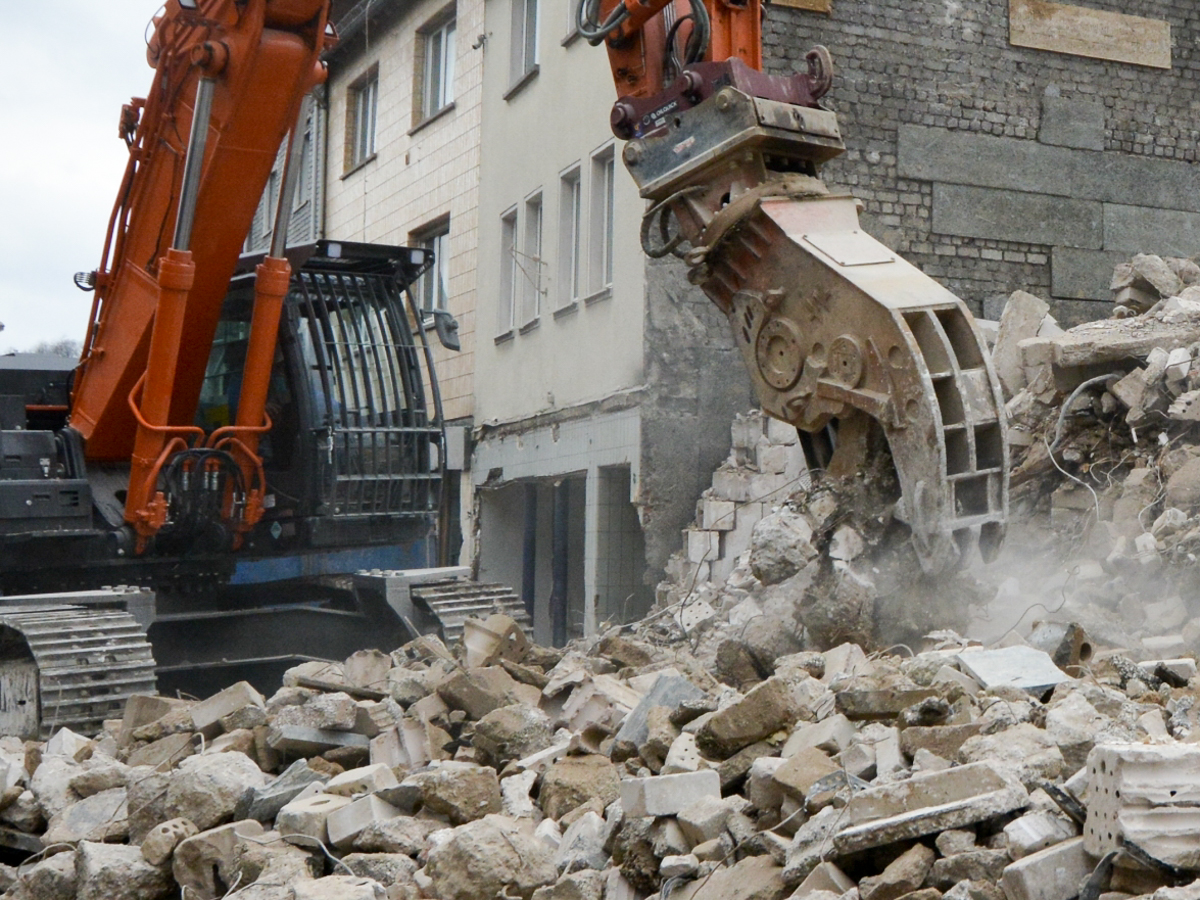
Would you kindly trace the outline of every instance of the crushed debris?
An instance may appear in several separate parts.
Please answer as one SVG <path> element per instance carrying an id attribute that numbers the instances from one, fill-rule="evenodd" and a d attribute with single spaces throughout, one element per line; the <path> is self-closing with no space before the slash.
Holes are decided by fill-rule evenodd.
<path id="1" fill-rule="evenodd" d="M 1114 318 L 1062 332 L 1037 297 L 1015 293 L 994 340 L 1014 433 L 1012 519 L 1001 559 L 934 580 L 922 574 L 894 508 L 895 492 L 884 467 L 841 482 L 807 471 L 795 433 L 753 415 L 735 422 L 732 458 L 715 476 L 648 618 L 557 649 L 536 646 L 509 616 L 468 622 L 453 649 L 427 635 L 392 652 L 364 650 L 342 663 L 313 661 L 294 668 L 270 698 L 242 682 L 200 702 L 138 695 L 96 736 L 60 730 L 44 743 L 0 737 L 0 844 L 29 858 L 0 870 L 3 898 L 320 900 L 327 899 L 667 900 L 1045 900 L 1200 897 L 1200 752 L 1196 562 L 1200 533 L 1200 268 L 1186 261 L 1139 257 L 1116 272 Z"/>

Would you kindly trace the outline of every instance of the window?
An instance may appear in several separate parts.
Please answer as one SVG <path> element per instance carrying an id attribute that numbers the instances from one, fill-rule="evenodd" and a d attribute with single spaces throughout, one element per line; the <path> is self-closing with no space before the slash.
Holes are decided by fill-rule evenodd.
<path id="1" fill-rule="evenodd" d="M 512 0 L 511 65 L 510 77 L 514 87 L 518 86 L 526 77 L 535 71 L 538 63 L 537 33 L 538 19 L 538 0 Z"/>
<path id="2" fill-rule="evenodd" d="M 581 246 L 580 242 L 581 206 L 581 187 L 580 170 L 578 165 L 560 177 L 559 200 L 558 248 L 558 301 L 560 308 L 578 300 L 580 293 Z"/>
<path id="3" fill-rule="evenodd" d="M 421 100 L 417 118 L 418 122 L 431 117 L 445 108 L 454 100 L 453 85 L 455 70 L 455 19 L 451 19 L 422 33 L 421 37 L 424 47 L 421 81 Z"/>
<path id="4" fill-rule="evenodd" d="M 417 286 L 417 297 L 422 310 L 428 313 L 448 310 L 449 263 L 450 259 L 449 246 L 450 218 L 444 218 L 414 234 L 410 239 L 412 243 L 433 253 L 434 257 L 434 265 L 421 278 Z"/>
<path id="5" fill-rule="evenodd" d="M 526 200 L 525 204 L 523 245 L 519 254 L 517 271 L 520 277 L 522 305 L 521 312 L 521 325 L 527 324 L 537 319 L 540 314 L 540 302 L 542 290 L 542 251 L 543 207 L 542 196 L 540 192 Z"/>
<path id="6" fill-rule="evenodd" d="M 348 93 L 348 108 L 346 168 L 352 170 L 375 155 L 376 114 L 378 90 L 378 69 L 373 69 L 351 86 Z"/>
<path id="7" fill-rule="evenodd" d="M 589 269 L 591 294 L 598 293 L 611 286 L 613 271 L 614 197 L 614 153 L 611 145 L 592 157 L 590 201 L 590 250 Z"/>
<path id="8" fill-rule="evenodd" d="M 512 330 L 515 318 L 515 292 L 517 284 L 517 211 L 515 206 L 501 217 L 501 256 L 500 289 L 498 307 L 498 334 L 506 334 Z"/>

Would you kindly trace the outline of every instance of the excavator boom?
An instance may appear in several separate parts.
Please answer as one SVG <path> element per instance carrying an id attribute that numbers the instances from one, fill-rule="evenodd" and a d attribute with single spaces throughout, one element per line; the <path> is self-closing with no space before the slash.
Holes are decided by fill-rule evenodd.
<path id="1" fill-rule="evenodd" d="M 89 461 L 132 462 L 125 519 L 137 529 L 142 546 L 170 516 L 155 482 L 168 458 L 204 439 L 195 422 L 198 399 L 223 300 L 280 145 L 296 122 L 303 100 L 325 74 L 318 55 L 334 39 L 327 27 L 330 0 L 169 0 L 155 25 L 147 56 L 156 73 L 149 95 L 124 107 L 120 127 L 131 154 L 111 219 L 100 268 L 90 277 L 97 293 L 71 402 L 70 425 L 84 440 Z M 258 340 L 243 377 L 240 431 L 223 434 L 221 452 L 235 459 L 241 482 L 254 482 L 262 468 L 255 451 L 258 434 L 267 429 L 263 414 L 279 312 L 290 272 L 284 260 L 268 261 L 260 276 L 263 298 Z M 243 525 L 253 519 L 254 490 L 244 483 L 241 498 L 231 497 L 227 505 Z"/>
<path id="2" fill-rule="evenodd" d="M 819 103 L 832 84 L 833 60 L 822 46 L 807 53 L 807 71 L 784 77 L 762 73 L 759 1 L 581 0 L 579 30 L 593 44 L 606 43 L 618 92 L 611 118 L 613 133 L 626 141 L 622 159 L 650 205 L 642 224 L 642 247 L 652 258 L 674 254 L 688 265 L 688 277 L 725 313 L 765 412 L 812 435 L 836 431 L 836 448 L 825 467 L 841 477 L 863 471 L 875 428 L 886 436 L 902 492 L 896 514 L 910 525 L 917 554 L 926 572 L 940 572 L 960 564 L 975 545 L 990 559 L 1002 541 L 1008 508 L 1008 443 L 1001 389 L 985 345 L 964 302 L 861 230 L 856 199 L 831 192 L 817 177 L 821 164 L 845 151 L 836 115 Z"/>

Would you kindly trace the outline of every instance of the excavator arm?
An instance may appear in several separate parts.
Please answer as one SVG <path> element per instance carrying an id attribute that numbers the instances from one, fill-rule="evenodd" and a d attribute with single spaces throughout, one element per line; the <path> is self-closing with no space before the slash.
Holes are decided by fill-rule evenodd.
<path id="1" fill-rule="evenodd" d="M 88 460 L 131 465 L 124 512 L 140 552 L 171 517 L 160 479 L 168 466 L 177 478 L 210 480 L 220 513 L 237 541 L 259 519 L 264 485 L 257 441 L 269 426 L 265 406 L 280 311 L 291 273 L 279 239 L 261 267 L 236 422 L 210 435 L 195 425 L 197 404 L 225 293 L 281 143 L 295 124 L 306 96 L 326 76 L 318 55 L 336 39 L 328 23 L 330 0 L 169 0 L 155 21 L 147 57 L 156 74 L 149 94 L 123 107 L 119 131 L 129 148 L 129 160 L 110 222 L 100 268 L 76 280 L 96 290 L 93 309 L 71 400 L 70 425 L 84 440 Z M 282 235 L 289 207 L 277 216 L 276 238 Z"/>
<path id="2" fill-rule="evenodd" d="M 650 205 L 642 222 L 642 248 L 653 257 L 675 254 L 688 265 L 688 277 L 725 313 L 764 410 L 812 435 L 836 430 L 836 447 L 826 468 L 843 477 L 863 470 L 874 427 L 886 436 L 902 493 L 896 512 L 910 527 L 923 569 L 932 573 L 958 566 L 975 544 L 990 559 L 1002 541 L 1008 506 L 1008 443 L 1001 389 L 985 345 L 964 302 L 861 230 L 856 199 L 832 192 L 818 179 L 819 166 L 845 150 L 836 115 L 818 102 L 832 83 L 832 59 L 822 46 L 806 54 L 807 71 L 784 77 L 762 73 L 760 0 L 580 0 L 579 30 L 592 44 L 606 44 L 619 97 L 611 112 L 612 131 L 625 143 L 623 161 Z"/>

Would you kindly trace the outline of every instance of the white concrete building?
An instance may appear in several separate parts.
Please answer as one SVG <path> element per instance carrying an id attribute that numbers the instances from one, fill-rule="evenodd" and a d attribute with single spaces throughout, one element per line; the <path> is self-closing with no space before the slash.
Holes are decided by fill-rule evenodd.
<path id="1" fill-rule="evenodd" d="M 627 621 L 646 612 L 668 554 L 680 546 L 679 530 L 691 519 L 697 497 L 728 448 L 729 419 L 749 404 L 749 389 L 721 317 L 671 264 L 647 264 L 638 239 L 643 202 L 620 160 L 621 144 L 609 132 L 609 111 L 616 97 L 606 53 L 576 36 L 574 0 L 489 0 L 486 9 L 480 182 L 478 336 L 476 355 L 476 441 L 471 478 L 477 492 L 480 578 L 513 584 L 533 607 L 536 638 L 547 643 L 594 631 L 604 621 Z M 719 376 L 727 361 L 737 368 L 734 378 Z"/>

